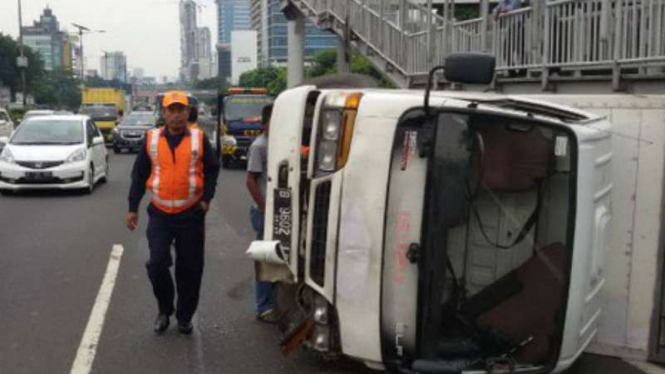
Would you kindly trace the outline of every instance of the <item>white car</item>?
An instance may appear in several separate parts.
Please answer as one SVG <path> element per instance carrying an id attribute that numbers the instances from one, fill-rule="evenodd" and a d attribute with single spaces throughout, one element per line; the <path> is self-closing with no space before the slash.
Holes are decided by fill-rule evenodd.
<path id="1" fill-rule="evenodd" d="M 4 192 L 31 189 L 85 189 L 90 194 L 98 181 L 106 181 L 109 174 L 108 156 L 101 133 L 88 116 L 80 115 L 54 115 L 35 117 L 23 122 L 14 132 L 0 155 L 0 192 Z"/>

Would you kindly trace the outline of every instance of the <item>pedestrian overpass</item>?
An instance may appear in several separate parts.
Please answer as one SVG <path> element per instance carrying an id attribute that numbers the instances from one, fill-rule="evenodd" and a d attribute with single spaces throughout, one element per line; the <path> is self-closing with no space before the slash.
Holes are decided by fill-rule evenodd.
<path id="1" fill-rule="evenodd" d="M 493 17 L 489 10 L 488 0 L 480 0 L 480 18 L 461 21 L 453 20 L 454 0 L 437 7 L 426 0 L 281 0 L 282 9 L 289 20 L 289 87 L 303 80 L 304 19 L 339 36 L 338 64 L 344 72 L 344 55 L 352 48 L 367 57 L 396 85 L 403 88 L 423 87 L 430 68 L 442 64 L 447 55 L 457 52 L 488 52 L 497 57 L 497 74 L 493 89 L 514 93 L 559 92 L 564 93 L 665 93 L 665 0 L 535 0 L 527 7 Z"/>

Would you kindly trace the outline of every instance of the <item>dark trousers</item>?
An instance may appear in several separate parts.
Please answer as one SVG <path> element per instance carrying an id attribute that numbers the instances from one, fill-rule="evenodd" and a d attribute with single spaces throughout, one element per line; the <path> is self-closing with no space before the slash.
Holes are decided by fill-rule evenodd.
<path id="1" fill-rule="evenodd" d="M 176 215 L 168 215 L 157 211 L 154 207 L 150 206 L 147 236 L 150 252 L 150 256 L 146 266 L 148 275 L 152 284 L 154 294 L 157 299 L 160 313 L 170 315 L 174 313 L 174 305 L 175 291 L 170 269 L 173 264 L 171 253 L 172 243 L 175 243 L 175 278 L 178 297 L 177 301 L 176 318 L 180 321 L 190 321 L 197 308 L 204 265 L 205 215 L 200 209 L 194 208 Z"/>

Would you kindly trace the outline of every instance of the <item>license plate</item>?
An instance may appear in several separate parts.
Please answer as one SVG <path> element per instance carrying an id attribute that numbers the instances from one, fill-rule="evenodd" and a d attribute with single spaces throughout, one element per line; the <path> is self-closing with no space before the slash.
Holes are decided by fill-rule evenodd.
<path id="1" fill-rule="evenodd" d="M 293 229 L 292 224 L 291 191 L 290 189 L 278 188 L 274 192 L 274 211 L 273 234 L 273 240 L 279 241 L 285 254 L 289 254 L 290 252 L 292 229 Z"/>
<path id="2" fill-rule="evenodd" d="M 27 172 L 25 176 L 26 179 L 31 180 L 37 181 L 42 180 L 47 180 L 52 178 L 52 172 Z"/>

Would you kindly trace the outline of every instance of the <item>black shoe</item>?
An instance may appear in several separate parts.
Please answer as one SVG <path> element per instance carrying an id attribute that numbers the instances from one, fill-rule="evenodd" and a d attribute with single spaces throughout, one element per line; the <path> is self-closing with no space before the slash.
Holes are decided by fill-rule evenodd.
<path id="1" fill-rule="evenodd" d="M 193 330 L 193 326 L 191 322 L 189 321 L 184 322 L 180 321 L 178 323 L 178 331 L 183 334 L 191 334 Z"/>
<path id="2" fill-rule="evenodd" d="M 156 333 L 160 334 L 164 332 L 169 326 L 170 321 L 169 319 L 169 315 L 165 314 L 160 314 L 156 317 L 153 328 L 155 332 Z"/>

